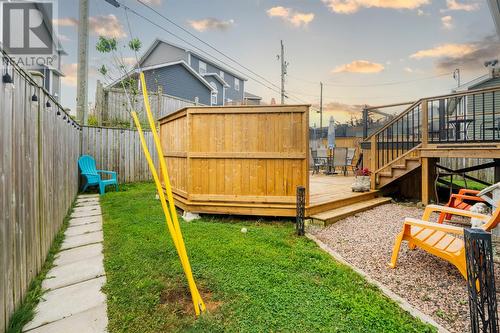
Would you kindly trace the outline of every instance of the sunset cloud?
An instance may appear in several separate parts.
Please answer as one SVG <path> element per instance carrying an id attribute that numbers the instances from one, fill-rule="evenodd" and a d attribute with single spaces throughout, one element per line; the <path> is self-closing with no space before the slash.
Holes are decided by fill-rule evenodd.
<path id="1" fill-rule="evenodd" d="M 335 73 L 349 72 L 350 73 L 378 73 L 384 70 L 384 66 L 381 64 L 368 61 L 364 60 L 357 60 L 347 64 L 341 65 L 335 68 L 332 72 Z"/>
<path id="2" fill-rule="evenodd" d="M 431 58 L 436 58 L 443 57 L 454 58 L 458 58 L 471 53 L 476 50 L 476 46 L 472 44 L 443 44 L 432 48 L 418 51 L 409 57 L 414 59 Z"/>
<path id="3" fill-rule="evenodd" d="M 441 12 L 450 11 L 475 11 L 479 9 L 479 3 L 474 2 L 464 3 L 460 3 L 455 0 L 448 0 L 446 1 L 447 5 L 447 8 L 442 10 L 441 11 Z"/>
<path id="4" fill-rule="evenodd" d="M 67 85 L 72 87 L 76 87 L 77 83 L 77 67 L 78 69 L 77 63 L 73 63 L 69 64 L 63 64 L 62 67 L 62 71 L 65 75 L 66 76 L 62 77 L 62 82 Z"/>
<path id="5" fill-rule="evenodd" d="M 453 19 L 452 17 L 448 15 L 441 18 L 442 25 L 444 29 L 450 30 L 454 28 L 454 24 Z"/>
<path id="6" fill-rule="evenodd" d="M 453 56 L 447 55 L 437 59 L 435 66 L 441 71 L 450 71 L 459 68 L 466 70 L 476 70 L 482 68 L 485 61 L 497 58 L 500 53 L 500 45 L 495 34 L 491 36 L 487 36 L 479 40 L 469 44 L 469 52 L 462 52 L 462 54 L 456 54 Z"/>
<path id="7" fill-rule="evenodd" d="M 203 32 L 209 30 L 215 30 L 224 31 L 230 28 L 234 24 L 234 20 L 232 19 L 225 21 L 214 18 L 204 18 L 206 19 L 194 20 L 189 20 L 188 23 L 192 28 L 200 32 Z"/>
<path id="8" fill-rule="evenodd" d="M 93 16 L 89 18 L 89 28 L 91 32 L 95 35 L 99 36 L 119 38 L 123 38 L 127 36 L 123 26 L 116 16 L 112 14 L 107 15 Z M 69 17 L 66 18 L 54 19 L 53 24 L 60 27 L 77 27 L 79 22 L 77 19 Z"/>
<path id="9" fill-rule="evenodd" d="M 322 0 L 323 3 L 333 12 L 341 14 L 351 14 L 356 12 L 362 8 L 378 8 L 401 9 L 416 9 L 431 2 L 428 0 Z"/>
<path id="10" fill-rule="evenodd" d="M 53 19 L 52 21 L 55 26 L 64 27 L 76 27 L 78 24 L 78 20 L 74 18 L 68 17 L 64 18 Z"/>
<path id="11" fill-rule="evenodd" d="M 304 13 L 293 10 L 293 9 L 280 6 L 270 8 L 267 12 L 268 17 L 277 17 L 291 24 L 296 27 L 307 26 L 314 19 L 315 15 L 312 13 Z"/>

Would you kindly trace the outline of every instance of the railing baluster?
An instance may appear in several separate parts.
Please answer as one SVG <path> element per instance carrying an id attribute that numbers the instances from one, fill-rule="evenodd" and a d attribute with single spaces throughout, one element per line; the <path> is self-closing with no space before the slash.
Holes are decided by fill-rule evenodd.
<path id="1" fill-rule="evenodd" d="M 492 117 L 493 121 L 492 128 L 492 140 L 495 140 L 496 136 L 495 136 L 497 128 L 495 110 L 496 112 L 495 97 L 495 92 L 492 92 Z"/>
<path id="2" fill-rule="evenodd" d="M 483 93 L 482 96 L 482 140 L 485 141 L 485 93 Z M 475 128 L 475 124 L 474 122 L 474 126 Z"/>
<path id="3" fill-rule="evenodd" d="M 472 115 L 473 133 L 473 138 L 474 142 L 476 138 L 476 123 L 475 119 L 476 113 L 475 115 L 476 101 L 476 96 L 474 93 L 472 100 Z M 465 122 L 464 125 L 465 127 Z"/>

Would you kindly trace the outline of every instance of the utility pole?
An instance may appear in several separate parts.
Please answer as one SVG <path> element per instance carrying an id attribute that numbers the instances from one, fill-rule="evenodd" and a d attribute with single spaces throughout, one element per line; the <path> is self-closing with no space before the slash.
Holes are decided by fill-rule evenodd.
<path id="1" fill-rule="evenodd" d="M 88 58 L 89 40 L 88 36 L 89 18 L 89 5 L 88 0 L 79 0 L 79 14 L 78 37 L 78 58 L 77 81 L 77 119 L 83 124 L 87 124 L 88 104 Z"/>
<path id="2" fill-rule="evenodd" d="M 456 69 L 455 69 L 453 73 L 453 77 L 457 82 L 457 87 L 460 87 L 461 82 L 460 75 L 460 69 L 458 68 Z"/>
<path id="3" fill-rule="evenodd" d="M 323 84 L 324 83 L 320 82 L 320 112 L 319 110 L 320 116 L 320 131 L 322 131 L 323 117 Z"/>
<path id="4" fill-rule="evenodd" d="M 286 95 L 285 90 L 285 77 L 287 73 L 287 70 L 288 64 L 285 60 L 284 45 L 283 40 L 281 40 L 281 55 L 277 57 L 281 60 L 281 104 L 285 104 L 285 99 Z"/>

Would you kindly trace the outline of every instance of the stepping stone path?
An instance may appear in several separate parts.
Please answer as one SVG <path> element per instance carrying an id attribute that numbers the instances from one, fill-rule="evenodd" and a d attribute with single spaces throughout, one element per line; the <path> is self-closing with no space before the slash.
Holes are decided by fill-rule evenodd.
<path id="1" fill-rule="evenodd" d="M 100 290 L 106 281 L 103 260 L 103 245 L 102 218 L 98 195 L 80 195 L 77 199 L 61 249 L 54 262 L 54 266 L 48 273 L 42 284 L 43 289 L 48 290 L 42 297 L 35 310 L 36 314 L 33 320 L 23 327 L 23 332 L 36 333 L 66 333 L 70 332 L 87 333 L 95 333 L 106 332 L 108 320 L 107 316 L 106 295 Z"/>

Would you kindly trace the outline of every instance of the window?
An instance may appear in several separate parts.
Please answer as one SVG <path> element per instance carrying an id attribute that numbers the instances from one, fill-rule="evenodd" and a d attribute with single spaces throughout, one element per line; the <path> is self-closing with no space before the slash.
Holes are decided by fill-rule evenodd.
<path id="1" fill-rule="evenodd" d="M 199 61 L 199 73 L 202 74 L 206 74 L 207 70 L 207 68 L 206 63 L 205 63 L 201 61 Z"/>
<path id="2" fill-rule="evenodd" d="M 211 94 L 211 105 L 217 105 L 218 101 L 218 91 L 217 86 L 214 82 L 210 82 L 210 84 L 213 89 L 212 93 Z"/>
<path id="3" fill-rule="evenodd" d="M 222 79 L 224 79 L 224 73 L 221 69 L 219 73 L 219 74 Z"/>
<path id="4" fill-rule="evenodd" d="M 237 78 L 235 78 L 234 81 L 234 86 L 235 90 L 239 91 L 240 89 L 240 80 Z"/>

